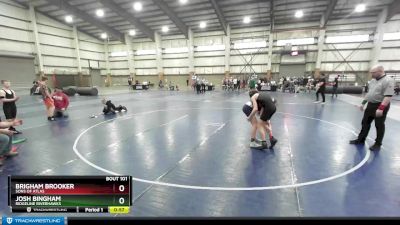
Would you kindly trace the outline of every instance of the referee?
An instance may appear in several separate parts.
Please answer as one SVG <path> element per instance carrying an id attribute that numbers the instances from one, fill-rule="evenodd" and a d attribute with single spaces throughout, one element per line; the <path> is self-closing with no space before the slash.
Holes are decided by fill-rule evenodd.
<path id="1" fill-rule="evenodd" d="M 374 145 L 369 150 L 374 151 L 380 150 L 385 131 L 385 120 L 390 107 L 390 102 L 392 97 L 394 93 L 394 80 L 385 74 L 383 66 L 378 65 L 373 67 L 370 71 L 373 79 L 371 80 L 370 85 L 369 91 L 365 97 L 359 110 L 363 110 L 366 103 L 368 103 L 366 108 L 364 114 L 362 121 L 362 128 L 357 139 L 350 141 L 350 144 L 364 144 L 369 132 L 371 126 L 371 122 L 375 120 L 375 126 L 377 130 L 377 136 Z"/>

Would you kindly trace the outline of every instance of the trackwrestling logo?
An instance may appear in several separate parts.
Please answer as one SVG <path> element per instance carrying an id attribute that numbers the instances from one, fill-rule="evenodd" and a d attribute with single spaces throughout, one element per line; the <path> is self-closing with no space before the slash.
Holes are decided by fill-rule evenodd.
<path id="1" fill-rule="evenodd" d="M 7 224 L 11 225 L 11 224 L 15 225 L 24 224 L 22 225 L 45 224 L 60 225 L 64 225 L 64 217 L 3 217 L 2 224 Z"/>

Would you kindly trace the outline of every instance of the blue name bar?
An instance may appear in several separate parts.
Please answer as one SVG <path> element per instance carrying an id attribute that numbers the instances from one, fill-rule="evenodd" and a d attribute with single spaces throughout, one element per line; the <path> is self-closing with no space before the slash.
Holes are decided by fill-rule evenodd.
<path id="1" fill-rule="evenodd" d="M 43 224 L 60 225 L 64 225 L 64 221 L 65 223 L 64 217 L 9 217 L 3 216 L 2 219 L 2 225 L 32 225 Z"/>

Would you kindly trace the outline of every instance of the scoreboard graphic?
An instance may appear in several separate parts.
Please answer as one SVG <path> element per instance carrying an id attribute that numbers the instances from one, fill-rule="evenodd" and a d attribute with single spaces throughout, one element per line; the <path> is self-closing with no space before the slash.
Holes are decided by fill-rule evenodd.
<path id="1" fill-rule="evenodd" d="M 132 204 L 132 195 L 131 176 L 8 176 L 8 205 L 13 213 L 107 213 L 128 213 Z"/>

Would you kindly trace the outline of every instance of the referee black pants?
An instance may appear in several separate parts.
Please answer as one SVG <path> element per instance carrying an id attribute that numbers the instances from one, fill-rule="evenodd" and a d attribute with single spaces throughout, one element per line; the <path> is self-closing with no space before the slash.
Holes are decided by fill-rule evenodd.
<path id="1" fill-rule="evenodd" d="M 319 101 L 319 94 L 321 94 L 323 101 L 324 103 L 325 101 L 325 88 L 319 88 L 319 89 L 316 93 L 316 100 Z"/>
<path id="2" fill-rule="evenodd" d="M 375 121 L 375 125 L 377 132 L 377 136 L 375 142 L 376 144 L 381 145 L 382 145 L 382 141 L 384 136 L 385 130 L 385 123 L 386 117 L 390 107 L 390 104 L 386 107 L 383 113 L 383 117 L 376 117 L 376 111 L 381 103 L 368 103 L 366 110 L 364 111 L 364 115 L 362 121 L 362 128 L 359 134 L 358 139 L 358 140 L 363 141 L 365 141 L 368 135 L 371 125 L 372 121 L 376 120 Z"/>

